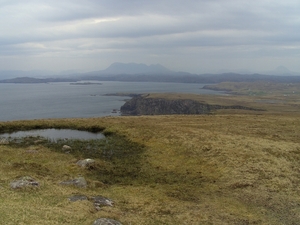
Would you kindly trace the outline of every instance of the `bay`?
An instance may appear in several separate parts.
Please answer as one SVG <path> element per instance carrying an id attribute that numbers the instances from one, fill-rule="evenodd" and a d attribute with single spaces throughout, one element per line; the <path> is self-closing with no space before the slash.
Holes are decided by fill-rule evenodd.
<path id="1" fill-rule="evenodd" d="M 131 98 L 124 96 L 107 96 L 107 94 L 122 93 L 184 93 L 207 94 L 220 94 L 220 92 L 202 89 L 205 84 L 177 83 L 138 82 L 126 82 L 104 81 L 99 85 L 95 84 L 81 85 L 73 85 L 67 82 L 59 83 L 35 84 L 0 84 L 0 121 L 24 120 L 33 119 L 60 118 L 85 118 L 109 116 L 118 116 L 120 113 L 112 113 L 114 109 L 119 110 L 125 100 Z"/>

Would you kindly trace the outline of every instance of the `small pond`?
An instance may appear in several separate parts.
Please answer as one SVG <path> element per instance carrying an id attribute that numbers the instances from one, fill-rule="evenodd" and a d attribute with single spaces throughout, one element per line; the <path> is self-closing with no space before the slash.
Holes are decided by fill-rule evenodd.
<path id="1" fill-rule="evenodd" d="M 28 130 L 30 131 L 21 131 L 10 133 L 0 134 L 0 138 L 18 138 L 31 137 L 29 136 L 36 137 L 42 137 L 50 140 L 55 142 L 60 139 L 73 139 L 86 140 L 99 139 L 103 139 L 106 137 L 101 133 L 95 133 L 84 131 L 75 130 L 69 129 L 56 129 L 52 128 L 52 129 Z"/>

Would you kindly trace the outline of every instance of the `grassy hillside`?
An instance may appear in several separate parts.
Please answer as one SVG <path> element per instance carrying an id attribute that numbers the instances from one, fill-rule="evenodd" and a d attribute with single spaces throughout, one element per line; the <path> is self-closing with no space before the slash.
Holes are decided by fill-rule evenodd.
<path id="1" fill-rule="evenodd" d="M 190 116 L 159 116 L 113 117 L 90 119 L 41 120 L 0 123 L 1 131 L 8 130 L 53 127 L 65 127 L 92 130 L 102 130 L 109 135 L 107 142 L 87 143 L 66 142 L 74 149 L 69 155 L 61 151 L 63 141 L 57 145 L 41 141 L 37 142 L 29 139 L 7 145 L 0 145 L 0 169 L 1 173 L 0 186 L 0 220 L 5 224 L 92 224 L 94 220 L 100 217 L 107 217 L 119 220 L 124 224 L 271 224 L 298 224 L 300 215 L 300 178 L 299 174 L 300 154 L 300 122 L 298 114 L 269 114 L 225 114 Z M 102 195 L 115 200 L 115 207 L 104 207 L 98 212 L 90 201 L 69 202 L 68 198 L 76 193 L 89 196 Z M 11 190 L 8 184 L 16 178 L 25 175 L 31 176 L 37 179 L 41 185 L 39 189 Z M 85 189 L 59 185 L 62 180 L 71 179 L 79 175 L 85 176 L 89 186 Z M 93 157 L 96 161 L 96 166 L 90 170 L 80 168 L 74 163 L 79 159 Z M 106 152 L 117 153 L 107 158 Z M 96 146 L 92 152 L 89 146 Z"/>
<path id="2" fill-rule="evenodd" d="M 190 115 L 119 117 L 114 117 L 83 119 L 64 119 L 0 122 L 0 132 L 20 130 L 51 128 L 67 128 L 102 132 L 107 135 L 105 140 L 88 141 L 61 140 L 56 144 L 44 139 L 31 137 L 0 143 L 0 218 L 1 224 L 76 224 L 91 225 L 98 217 L 106 217 L 118 220 L 126 225 L 185 224 L 292 224 L 299 224 L 300 216 L 300 150 L 299 89 L 296 84 L 288 86 L 284 84 L 224 83 L 217 87 L 231 90 L 239 95 L 212 96 L 181 94 L 149 94 L 150 98 L 183 99 L 191 99 L 208 104 L 227 105 L 239 105 L 261 109 L 265 111 L 237 110 L 230 109 L 218 110 L 209 115 Z M 84 195 L 89 197 L 101 195 L 111 199 L 115 202 L 114 207 L 106 206 L 97 211 L 91 201 L 86 200 L 74 202 L 68 201 L 72 195 Z M 10 189 L 10 182 L 22 176 L 31 176 L 39 182 L 40 187 L 17 190 Z M 87 180 L 88 188 L 82 188 L 60 185 L 61 181 L 73 179 L 81 175 Z M 87 169 L 77 166 L 76 161 L 87 158 L 96 159 L 95 165 Z M 267 94 L 257 95 L 249 94 L 250 89 L 256 92 L 261 90 Z M 61 150 L 64 144 L 73 147 L 70 151 Z"/>

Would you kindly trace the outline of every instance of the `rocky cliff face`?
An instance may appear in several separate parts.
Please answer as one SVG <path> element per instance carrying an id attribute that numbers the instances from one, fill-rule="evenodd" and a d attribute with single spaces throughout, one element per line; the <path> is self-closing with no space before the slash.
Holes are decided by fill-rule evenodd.
<path id="1" fill-rule="evenodd" d="M 251 108 L 235 105 L 237 106 L 229 106 L 211 105 L 188 99 L 175 99 L 173 100 L 157 98 L 149 98 L 141 96 L 137 96 L 139 97 L 134 97 L 130 100 L 125 103 L 121 108 L 122 115 L 158 115 L 181 114 L 209 114 L 211 111 L 219 109 L 237 109 L 254 110 L 258 110 Z"/>

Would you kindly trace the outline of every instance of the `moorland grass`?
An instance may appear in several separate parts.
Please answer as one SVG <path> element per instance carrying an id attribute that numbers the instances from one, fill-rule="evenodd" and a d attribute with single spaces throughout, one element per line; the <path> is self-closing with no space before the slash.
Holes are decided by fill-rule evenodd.
<path id="1" fill-rule="evenodd" d="M 1 219 L 6 224 L 91 224 L 96 218 L 103 216 L 117 219 L 126 224 L 298 224 L 300 213 L 300 179 L 298 166 L 300 162 L 300 123 L 298 115 L 236 115 L 151 116 L 86 119 L 46 120 L 10 122 L 2 123 L 1 126 L 11 126 L 15 123 L 25 128 L 45 124 L 52 127 L 68 124 L 70 128 L 95 126 L 104 127 L 111 134 L 106 140 L 98 143 L 86 142 L 78 143 L 72 142 L 52 144 L 47 142 L 34 143 L 29 141 L 0 146 L 1 160 L 0 168 L 1 174 L 0 192 L 2 201 L 0 205 Z M 103 195 L 116 201 L 114 208 L 104 206 L 101 211 L 96 211 L 91 202 L 85 201 L 70 203 L 67 198 L 74 194 Z M 30 175 L 41 182 L 41 187 L 36 190 L 24 190 L 14 191 L 9 188 L 9 182 L 16 178 L 25 175 Z M 85 176 L 89 184 L 86 190 L 58 185 L 60 181 L 78 176 L 79 174 Z M 84 170 L 75 165 L 76 160 L 87 157 L 96 158 L 96 167 L 91 170 Z M 74 148 L 74 152 L 67 154 L 61 151 L 62 144 L 68 144 Z M 108 156 L 110 150 L 117 155 Z M 36 153 L 28 153 L 27 150 L 36 150 Z"/>
<path id="2" fill-rule="evenodd" d="M 253 96 L 249 97 L 242 96 L 238 101 L 248 104 L 258 104 L 266 108 L 264 112 L 247 112 L 239 110 L 222 110 L 210 115 L 187 115 L 90 118 L 92 119 L 60 119 L 4 122 L 0 123 L 0 132 L 44 128 L 62 128 L 101 131 L 107 135 L 105 140 L 88 141 L 62 140 L 56 143 L 29 138 L 13 141 L 9 144 L 0 145 L 0 198 L 0 221 L 4 224 L 90 224 L 99 217 L 108 217 L 121 221 L 124 225 L 135 224 L 147 225 L 161 224 L 298 224 L 300 216 L 300 127 L 299 112 L 293 104 L 283 110 L 278 106 L 253 102 Z M 90 201 L 69 202 L 68 198 L 76 194 L 91 196 L 102 195 L 115 201 L 115 207 L 104 207 L 98 212 Z M 8 185 L 14 179 L 25 175 L 32 176 L 40 182 L 40 187 L 36 189 L 12 190 Z M 84 189 L 59 184 L 62 180 L 71 179 L 80 175 L 85 176 L 89 186 Z M 92 158 L 96 160 L 95 167 L 84 170 L 76 165 L 77 159 Z M 222 100 L 225 96 L 214 99 L 210 97 L 197 96 L 198 100 L 232 103 L 237 96 L 228 96 L 228 102 Z M 64 144 L 70 145 L 73 149 L 68 153 L 61 150 Z"/>

